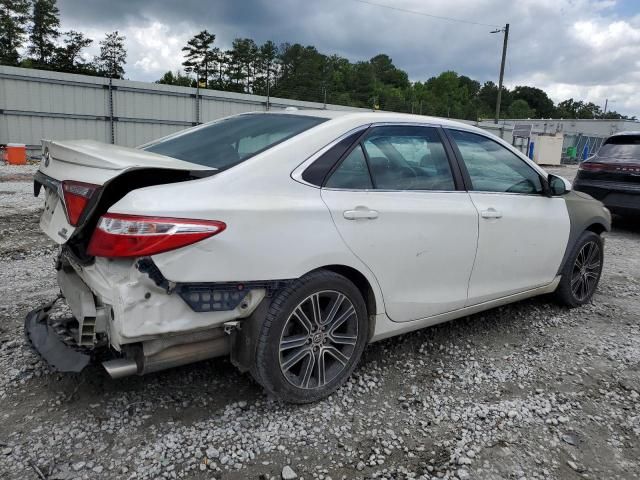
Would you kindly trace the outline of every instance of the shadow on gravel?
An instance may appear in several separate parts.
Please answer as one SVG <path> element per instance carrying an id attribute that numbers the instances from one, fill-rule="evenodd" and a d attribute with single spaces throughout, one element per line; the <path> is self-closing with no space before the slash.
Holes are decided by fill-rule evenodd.
<path id="1" fill-rule="evenodd" d="M 91 365 L 78 374 L 56 373 L 44 377 L 46 382 L 30 382 L 29 387 L 33 396 L 39 389 L 46 391 L 45 397 L 57 400 L 62 406 L 98 413 L 107 405 L 116 406 L 124 415 L 133 416 L 136 411 L 143 411 L 150 414 L 145 425 L 160 424 L 168 420 L 179 420 L 183 423 L 187 424 L 209 418 L 213 412 L 220 411 L 231 403 L 241 401 L 253 402 L 263 395 L 261 387 L 247 374 L 242 374 L 226 359 L 221 358 L 197 363 L 143 376 L 133 376 L 115 380 L 110 378 L 100 365 Z"/>

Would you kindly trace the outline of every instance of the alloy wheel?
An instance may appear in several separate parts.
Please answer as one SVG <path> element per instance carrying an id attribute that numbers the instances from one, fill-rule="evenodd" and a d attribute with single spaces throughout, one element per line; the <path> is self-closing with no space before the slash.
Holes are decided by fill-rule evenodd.
<path id="1" fill-rule="evenodd" d="M 583 301 L 593 294 L 599 278 L 601 267 L 601 250 L 599 245 L 595 241 L 591 241 L 584 244 L 576 257 L 572 271 L 571 284 L 571 290 L 577 300 Z"/>
<path id="2" fill-rule="evenodd" d="M 300 302 L 287 319 L 280 339 L 279 350 L 279 364 L 282 373 L 289 383 L 298 388 L 311 389 L 322 387 L 337 377 L 347 366 L 355 350 L 358 337 L 358 320 L 355 307 L 346 295 L 336 291 L 327 290 L 313 293 Z"/>

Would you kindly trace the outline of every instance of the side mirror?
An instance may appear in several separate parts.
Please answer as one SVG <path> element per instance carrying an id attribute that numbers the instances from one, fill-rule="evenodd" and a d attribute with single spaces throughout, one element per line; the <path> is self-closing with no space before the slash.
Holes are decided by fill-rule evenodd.
<path id="1" fill-rule="evenodd" d="M 550 174 L 547 179 L 549 187 L 549 193 L 553 196 L 560 196 L 565 194 L 571 190 L 571 185 L 569 181 L 562 177 L 556 175 Z"/>

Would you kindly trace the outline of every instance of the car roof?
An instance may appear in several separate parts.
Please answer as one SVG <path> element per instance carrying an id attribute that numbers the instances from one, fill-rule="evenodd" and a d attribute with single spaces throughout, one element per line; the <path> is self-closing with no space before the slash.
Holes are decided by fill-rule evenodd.
<path id="1" fill-rule="evenodd" d="M 611 135 L 610 136 L 609 138 L 613 137 L 622 136 L 640 136 L 640 131 L 621 131 L 623 132 L 618 132 Z"/>
<path id="2" fill-rule="evenodd" d="M 461 122 L 438 117 L 400 113 L 377 111 L 360 111 L 338 110 L 305 109 L 295 110 L 286 110 L 262 112 L 255 113 L 263 113 L 289 115 L 299 115 L 312 116 L 330 119 L 357 119 L 365 123 L 396 122 L 400 122 L 434 124 L 445 126 L 456 127 L 470 130 L 474 129 L 471 125 Z"/>

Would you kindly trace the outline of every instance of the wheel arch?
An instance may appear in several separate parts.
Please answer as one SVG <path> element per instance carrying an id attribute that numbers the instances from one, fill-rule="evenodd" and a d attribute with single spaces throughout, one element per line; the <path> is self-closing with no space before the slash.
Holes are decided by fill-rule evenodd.
<path id="1" fill-rule="evenodd" d="M 375 331 L 375 321 L 377 313 L 382 313 L 377 297 L 371 282 L 364 274 L 355 268 L 350 266 L 338 264 L 322 266 L 312 271 L 323 270 L 328 270 L 343 276 L 351 281 L 358 289 L 362 295 L 367 309 L 367 315 L 369 320 L 368 325 L 368 341 L 372 338 Z"/>
<path id="2" fill-rule="evenodd" d="M 560 275 L 568 259 L 569 255 L 577 241 L 584 232 L 590 231 L 600 235 L 611 230 L 611 217 L 601 203 L 588 196 L 575 191 L 571 191 L 564 196 L 565 201 L 570 224 L 570 231 L 564 255 L 556 274 Z"/>
<path id="3" fill-rule="evenodd" d="M 591 231 L 599 235 L 610 230 L 604 223 L 600 222 L 594 222 L 585 228 L 585 231 Z"/>

